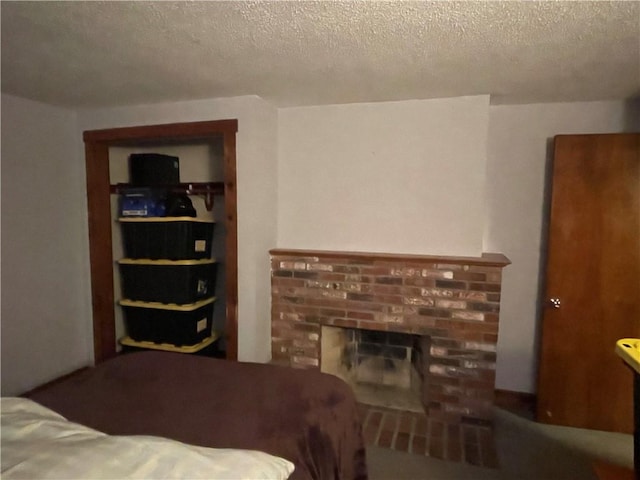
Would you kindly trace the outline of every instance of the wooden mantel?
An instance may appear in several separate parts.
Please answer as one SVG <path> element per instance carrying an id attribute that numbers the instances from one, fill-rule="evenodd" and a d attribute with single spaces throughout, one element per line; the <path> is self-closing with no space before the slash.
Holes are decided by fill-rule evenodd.
<path id="1" fill-rule="evenodd" d="M 362 261 L 390 261 L 394 262 L 405 261 L 420 263 L 438 263 L 461 264 L 470 264 L 480 266 L 491 266 L 504 267 L 512 263 L 505 255 L 498 253 L 482 253 L 481 257 L 459 256 L 429 255 L 409 254 L 380 253 L 374 252 L 341 251 L 290 249 L 275 248 L 270 250 L 270 254 L 274 256 L 287 256 L 298 257 L 305 256 L 323 258 L 351 259 L 356 258 Z"/>

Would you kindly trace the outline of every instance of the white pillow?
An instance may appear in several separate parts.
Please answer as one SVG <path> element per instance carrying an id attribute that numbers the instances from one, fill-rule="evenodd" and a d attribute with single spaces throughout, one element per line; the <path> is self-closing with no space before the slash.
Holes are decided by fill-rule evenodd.
<path id="1" fill-rule="evenodd" d="M 30 400 L 21 398 L 2 398 L 0 403 L 1 417 L 1 443 L 2 447 L 1 472 L 2 479 L 150 479 L 273 480 L 286 480 L 295 467 L 292 463 L 284 459 L 258 451 L 234 449 L 217 449 L 194 446 L 161 437 L 145 436 L 111 436 L 76 423 L 70 422 L 56 413 Z"/>

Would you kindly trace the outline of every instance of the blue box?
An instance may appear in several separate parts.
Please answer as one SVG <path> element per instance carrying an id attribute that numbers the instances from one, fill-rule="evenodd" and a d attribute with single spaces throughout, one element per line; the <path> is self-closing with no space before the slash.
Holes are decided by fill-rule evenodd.
<path id="1" fill-rule="evenodd" d="M 157 192 L 149 188 L 134 188 L 125 190 L 120 196 L 120 217 L 161 217 L 165 215 L 166 209 L 166 200 Z"/>

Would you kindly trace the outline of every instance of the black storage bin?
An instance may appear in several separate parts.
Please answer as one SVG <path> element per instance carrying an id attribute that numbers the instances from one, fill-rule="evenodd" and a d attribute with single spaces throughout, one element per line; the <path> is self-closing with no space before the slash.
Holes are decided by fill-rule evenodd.
<path id="1" fill-rule="evenodd" d="M 160 259 L 177 260 L 210 258 L 214 223 L 189 217 L 126 217 L 120 219 L 122 229 L 125 257 L 136 259 Z"/>
<path id="2" fill-rule="evenodd" d="M 135 153 L 129 155 L 129 163 L 130 183 L 134 186 L 166 186 L 180 184 L 179 169 L 179 157 L 155 153 Z"/>
<path id="3" fill-rule="evenodd" d="M 120 304 L 123 308 L 126 326 L 129 337 L 138 342 L 144 341 L 169 344 L 177 346 L 188 345 L 195 345 L 212 335 L 212 325 L 213 307 L 215 299 L 211 297 L 189 305 L 171 305 L 152 302 L 140 302 L 128 300 L 121 300 Z"/>
<path id="4" fill-rule="evenodd" d="M 213 260 L 158 260 L 122 259 L 118 261 L 121 274 L 123 295 L 126 299 L 139 301 L 184 304 L 189 304 L 201 299 L 213 296 L 215 292 L 217 263 Z"/>

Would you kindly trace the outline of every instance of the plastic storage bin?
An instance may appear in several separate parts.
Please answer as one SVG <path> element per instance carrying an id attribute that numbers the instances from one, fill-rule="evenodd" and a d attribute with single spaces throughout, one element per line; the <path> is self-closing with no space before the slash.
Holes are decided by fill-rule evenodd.
<path id="1" fill-rule="evenodd" d="M 190 217 L 124 217 L 119 219 L 122 228 L 123 244 L 126 257 L 136 259 L 162 259 L 177 260 L 210 258 L 214 224 L 213 222 Z"/>
<path id="2" fill-rule="evenodd" d="M 160 260 L 130 259 L 118 260 L 121 275 L 123 296 L 127 299 L 139 301 L 184 304 L 193 303 L 201 299 L 213 296 L 215 292 L 217 263 L 213 259 L 195 260 Z"/>
<path id="3" fill-rule="evenodd" d="M 130 338 L 139 342 L 146 341 L 150 342 L 171 344 L 177 346 L 197 344 L 212 335 L 212 317 L 215 298 L 211 297 L 189 305 L 164 304 L 152 302 L 143 302 L 127 300 L 121 300 L 120 304 L 123 308 L 126 326 Z"/>
<path id="4" fill-rule="evenodd" d="M 633 398 L 634 420 L 633 432 L 634 438 L 634 471 L 637 479 L 640 474 L 640 339 L 636 338 L 624 338 L 617 341 L 615 351 L 627 364 L 632 369 L 633 377 Z"/>
<path id="5" fill-rule="evenodd" d="M 127 336 L 121 339 L 120 342 L 123 347 L 123 352 L 131 352 L 145 350 L 156 350 L 173 352 L 178 353 L 193 354 L 199 356 L 203 356 L 219 358 L 225 358 L 224 352 L 220 351 L 219 344 L 220 334 L 214 330 L 211 336 L 195 345 L 183 346 L 176 346 L 169 344 L 161 344 L 146 342 L 137 342 Z"/>

